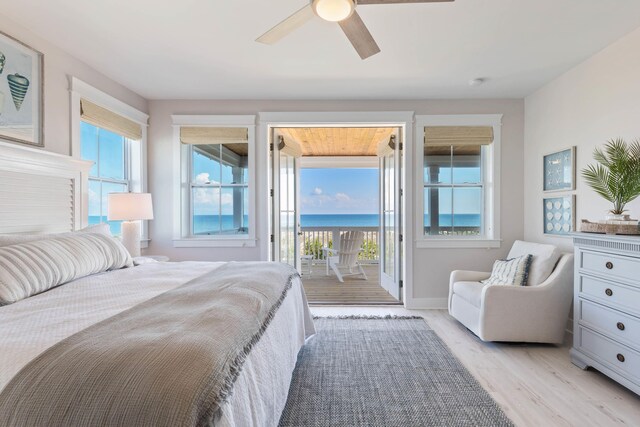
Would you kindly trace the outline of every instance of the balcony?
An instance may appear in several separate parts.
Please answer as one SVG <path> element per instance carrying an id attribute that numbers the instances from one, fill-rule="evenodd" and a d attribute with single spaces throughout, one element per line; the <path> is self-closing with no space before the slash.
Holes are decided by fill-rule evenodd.
<path id="1" fill-rule="evenodd" d="M 359 259 L 362 264 L 378 264 L 379 260 L 379 231 L 378 227 L 302 227 L 301 254 L 306 255 L 313 255 L 313 265 L 320 264 L 325 265 L 324 254 L 321 248 L 326 247 L 340 249 L 340 236 L 342 232 L 352 230 L 363 231 L 365 235 L 361 253 Z"/>
<path id="2" fill-rule="evenodd" d="M 310 265 L 304 265 L 302 279 L 309 303 L 313 305 L 385 305 L 401 304 L 380 286 L 379 273 L 379 231 L 377 227 L 302 227 L 301 254 L 311 256 Z M 359 258 L 367 276 L 367 281 L 360 276 L 346 276 L 344 283 L 340 283 L 332 270 L 327 274 L 325 255 L 322 250 L 324 246 L 338 249 L 340 245 L 340 234 L 349 230 L 359 230 L 364 232 L 365 236 L 361 254 Z"/>

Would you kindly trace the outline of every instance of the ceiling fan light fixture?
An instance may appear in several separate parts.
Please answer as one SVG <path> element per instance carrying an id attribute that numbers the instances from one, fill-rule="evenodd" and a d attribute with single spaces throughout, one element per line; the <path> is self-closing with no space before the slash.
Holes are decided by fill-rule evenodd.
<path id="1" fill-rule="evenodd" d="M 313 9 L 318 16 L 326 21 L 335 22 L 341 21 L 351 16 L 355 10 L 356 2 L 353 0 L 313 0 L 312 5 Z"/>

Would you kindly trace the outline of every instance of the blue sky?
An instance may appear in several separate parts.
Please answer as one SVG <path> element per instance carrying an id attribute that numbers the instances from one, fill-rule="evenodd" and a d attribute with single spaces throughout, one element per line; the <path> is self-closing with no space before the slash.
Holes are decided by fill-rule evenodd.
<path id="1" fill-rule="evenodd" d="M 301 214 L 378 214 L 378 169 L 366 169 L 362 168 L 354 169 L 300 169 L 300 182 Z"/>
<path id="2" fill-rule="evenodd" d="M 301 214 L 378 214 L 378 179 L 378 169 L 317 169 L 301 169 Z M 458 189 L 455 194 L 454 211 L 459 214 L 480 214 L 482 205 L 481 192 L 477 189 Z M 476 182 L 480 179 L 479 168 L 457 168 L 452 176 L 455 183 Z M 440 214 L 451 214 L 452 189 L 441 189 L 440 194 Z M 440 182 L 451 183 L 451 168 L 442 168 L 439 178 Z"/>

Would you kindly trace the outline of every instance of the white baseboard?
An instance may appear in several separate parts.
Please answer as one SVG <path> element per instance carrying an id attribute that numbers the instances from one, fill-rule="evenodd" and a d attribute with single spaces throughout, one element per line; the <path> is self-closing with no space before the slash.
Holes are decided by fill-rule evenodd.
<path id="1" fill-rule="evenodd" d="M 406 300 L 405 307 L 408 309 L 447 309 L 448 302 L 448 298 L 411 298 Z"/>

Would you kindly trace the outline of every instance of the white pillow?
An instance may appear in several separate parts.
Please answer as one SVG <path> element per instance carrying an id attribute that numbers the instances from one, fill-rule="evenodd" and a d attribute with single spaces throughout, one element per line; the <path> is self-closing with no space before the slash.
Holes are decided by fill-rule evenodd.
<path id="1" fill-rule="evenodd" d="M 0 249 L 0 306 L 12 303 L 82 277 L 110 270 L 133 266 L 132 260 L 128 252 L 122 244 L 114 238 L 95 233 L 69 233 L 68 235 L 2 247 Z"/>
<path id="2" fill-rule="evenodd" d="M 528 281 L 525 285 L 534 286 L 541 284 L 549 277 L 562 254 L 558 248 L 552 245 L 546 244 L 534 243 L 516 240 L 513 245 L 507 257 L 508 258 L 513 258 L 528 254 L 534 255 L 531 264 Z"/>
<path id="3" fill-rule="evenodd" d="M 54 233 L 48 234 L 44 233 L 30 234 L 0 234 L 0 247 L 41 240 L 70 235 L 77 233 L 94 233 L 112 237 L 112 236 L 108 223 L 101 223 L 99 224 L 91 225 L 75 232 Z"/>
<path id="4" fill-rule="evenodd" d="M 532 255 L 525 255 L 515 258 L 495 261 L 493 267 L 491 276 L 487 279 L 480 282 L 486 285 L 505 285 L 524 286 L 526 285 L 530 267 L 532 260 Z"/>

